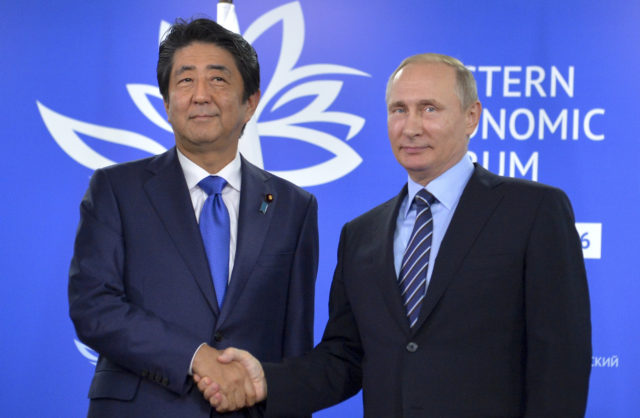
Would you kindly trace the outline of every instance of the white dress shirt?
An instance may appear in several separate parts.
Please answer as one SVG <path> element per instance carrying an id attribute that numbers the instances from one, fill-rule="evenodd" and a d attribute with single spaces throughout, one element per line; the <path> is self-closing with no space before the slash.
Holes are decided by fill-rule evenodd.
<path id="1" fill-rule="evenodd" d="M 209 173 L 204 169 L 192 161 L 176 148 L 180 164 L 182 168 L 191 198 L 196 218 L 199 222 L 201 210 L 208 196 L 206 192 L 197 185 L 201 180 L 210 175 L 220 176 L 228 182 L 222 190 L 222 199 L 229 213 L 230 227 L 229 270 L 229 281 L 233 269 L 236 249 L 241 182 L 241 163 L 240 154 L 237 152 L 234 159 L 217 173 Z"/>
<path id="2" fill-rule="evenodd" d="M 197 221 L 199 222 L 201 210 L 208 196 L 206 192 L 197 185 L 201 180 L 210 175 L 215 175 L 224 178 L 227 182 L 222 191 L 222 199 L 229 213 L 230 225 L 229 273 L 229 280 L 230 280 L 235 258 L 237 236 L 241 181 L 241 163 L 240 154 L 237 152 L 234 159 L 217 173 L 210 173 L 192 161 L 176 148 L 179 162 L 183 171 L 188 188 Z M 192 371 L 193 361 L 199 349 L 207 343 L 203 342 L 196 349 L 192 357 L 189 367 L 188 374 L 193 375 Z"/>
<path id="3" fill-rule="evenodd" d="M 424 188 L 438 200 L 431 207 L 433 222 L 433 228 L 432 241 L 426 278 L 427 288 L 430 281 L 439 249 L 464 189 L 474 170 L 474 166 L 469 157 L 466 153 L 459 162 L 436 178 L 431 181 L 426 187 L 415 182 L 409 177 L 408 182 L 408 192 L 403 201 L 399 210 L 394 235 L 394 260 L 396 273 L 398 277 L 402 262 L 404 252 L 410 238 L 416 218 L 416 208 L 411 204 L 418 191 Z"/>

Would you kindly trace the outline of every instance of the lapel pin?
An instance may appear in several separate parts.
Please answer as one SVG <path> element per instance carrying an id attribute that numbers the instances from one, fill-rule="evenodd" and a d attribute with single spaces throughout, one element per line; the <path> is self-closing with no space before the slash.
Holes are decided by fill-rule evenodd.
<path id="1" fill-rule="evenodd" d="M 264 196 L 264 200 L 261 203 L 259 211 L 263 214 L 266 214 L 266 212 L 270 203 L 274 200 L 273 195 L 269 193 Z"/>

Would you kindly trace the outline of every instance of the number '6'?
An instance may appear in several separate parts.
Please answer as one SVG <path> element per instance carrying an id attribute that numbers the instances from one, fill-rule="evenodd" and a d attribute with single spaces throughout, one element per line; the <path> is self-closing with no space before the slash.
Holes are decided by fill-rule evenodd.
<path id="1" fill-rule="evenodd" d="M 586 232 L 581 235 L 581 240 L 582 248 L 585 249 L 589 248 L 590 244 L 590 240 L 588 239 L 587 238 L 588 232 Z"/>

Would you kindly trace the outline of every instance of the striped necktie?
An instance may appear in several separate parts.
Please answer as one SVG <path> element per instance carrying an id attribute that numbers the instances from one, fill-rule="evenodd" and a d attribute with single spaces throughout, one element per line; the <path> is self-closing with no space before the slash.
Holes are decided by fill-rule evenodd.
<path id="1" fill-rule="evenodd" d="M 436 200 L 427 190 L 421 189 L 416 195 L 413 203 L 416 207 L 417 215 L 412 233 L 404 253 L 399 276 L 399 285 L 409 321 L 410 327 L 414 326 L 418 318 L 422 302 L 426 293 L 426 281 L 433 230 L 433 220 L 430 207 Z"/>

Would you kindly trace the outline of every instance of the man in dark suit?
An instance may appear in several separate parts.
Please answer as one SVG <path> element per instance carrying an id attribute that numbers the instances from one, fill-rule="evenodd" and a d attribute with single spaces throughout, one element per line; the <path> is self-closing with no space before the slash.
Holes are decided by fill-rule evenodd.
<path id="1" fill-rule="evenodd" d="M 278 364 L 257 362 L 245 351 L 228 349 L 220 360 L 242 362 L 251 374 L 260 399 L 267 397 L 267 416 L 288 417 L 322 409 L 350 397 L 362 387 L 365 417 L 461 417 L 476 416 L 577 417 L 585 414 L 591 359 L 590 310 L 584 263 L 570 203 L 563 191 L 541 184 L 497 176 L 470 162 L 467 153 L 468 140 L 478 123 L 481 112 L 473 76 L 457 59 L 435 54 L 424 54 L 407 58 L 390 77 L 386 95 L 389 137 L 395 157 L 408 173 L 408 183 L 396 197 L 344 225 L 330 297 L 330 317 L 321 343 L 307 355 Z M 222 410 L 227 408 L 225 393 L 205 377 L 198 384 L 211 404 Z"/>
<path id="2" fill-rule="evenodd" d="M 160 46 L 157 70 L 159 85 L 177 146 L 158 156 L 96 170 L 81 205 L 81 215 L 70 272 L 69 287 L 70 314 L 80 339 L 100 354 L 90 391 L 89 417 L 192 417 L 217 415 L 192 381 L 200 374 L 223 379 L 233 369 L 241 376 L 224 388 L 250 406 L 255 398 L 243 377 L 244 370 L 238 364 L 224 365 L 216 361 L 218 350 L 234 345 L 251 351 L 262 361 L 279 361 L 285 356 L 299 356 L 313 347 L 313 303 L 318 254 L 317 202 L 311 194 L 248 163 L 238 152 L 238 141 L 259 100 L 259 67 L 255 50 L 241 37 L 206 19 L 175 23 Z M 200 228 L 207 216 L 221 222 L 213 235 Z M 212 178 L 222 186 L 221 190 L 210 192 L 203 185 Z M 256 407 L 244 410 L 236 416 L 260 416 L 261 412 Z M 210 239 L 222 239 L 223 245 L 209 245 Z"/>

